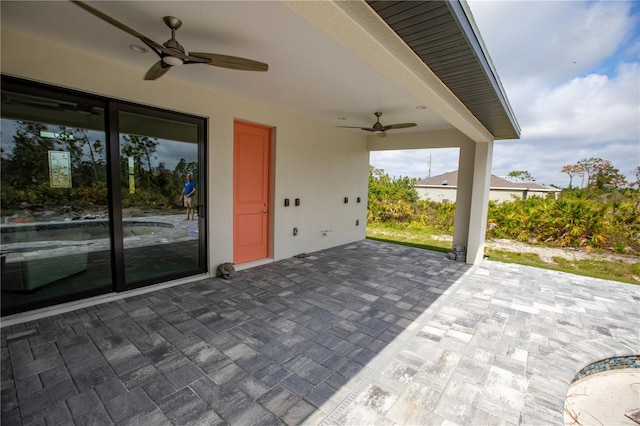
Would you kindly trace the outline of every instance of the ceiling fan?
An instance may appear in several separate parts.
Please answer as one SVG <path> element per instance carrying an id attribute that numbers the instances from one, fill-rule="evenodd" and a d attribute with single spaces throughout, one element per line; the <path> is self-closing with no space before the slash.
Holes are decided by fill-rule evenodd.
<path id="1" fill-rule="evenodd" d="M 335 127 L 350 128 L 358 128 L 367 131 L 371 132 L 375 132 L 379 137 L 387 137 L 386 131 L 388 130 L 406 128 L 417 126 L 417 123 L 399 123 L 388 125 L 382 125 L 380 122 L 380 117 L 382 114 L 382 112 L 375 112 L 374 114 L 377 118 L 377 120 L 372 127 L 346 126 L 337 126 Z"/>
<path id="2" fill-rule="evenodd" d="M 82 1 L 70 0 L 75 4 L 97 17 L 137 38 L 154 51 L 161 58 L 147 72 L 144 77 L 145 80 L 154 80 L 162 76 L 173 66 L 193 64 L 204 64 L 237 70 L 252 71 L 268 71 L 268 64 L 250 59 L 232 56 L 211 53 L 195 52 L 186 53 L 185 50 L 175 38 L 175 31 L 183 25 L 181 20 L 172 16 L 163 17 L 165 23 L 171 30 L 171 38 L 162 44 L 158 43 Z"/>

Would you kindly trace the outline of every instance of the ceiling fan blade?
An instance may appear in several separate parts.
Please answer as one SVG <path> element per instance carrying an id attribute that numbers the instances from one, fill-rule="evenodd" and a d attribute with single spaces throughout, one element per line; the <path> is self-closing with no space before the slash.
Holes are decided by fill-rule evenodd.
<path id="1" fill-rule="evenodd" d="M 362 127 L 360 126 L 336 126 L 334 127 L 343 128 L 349 128 L 360 129 L 370 131 L 375 131 L 375 129 Z"/>
<path id="2" fill-rule="evenodd" d="M 86 3 L 82 1 L 76 0 L 71 0 L 71 2 L 82 8 L 95 16 L 116 27 L 122 30 L 139 39 L 146 38 L 145 36 L 133 29 L 127 26 L 113 18 L 94 8 Z"/>
<path id="3" fill-rule="evenodd" d="M 363 130 L 371 132 L 375 132 L 379 137 L 387 137 L 386 130 L 406 128 L 417 126 L 417 123 L 398 123 L 390 125 L 382 125 L 379 120 L 382 113 L 380 112 L 375 112 L 374 114 L 377 118 L 376 123 L 371 127 L 344 126 L 336 126 L 334 127 L 353 128 L 359 128 Z"/>
<path id="4" fill-rule="evenodd" d="M 203 58 L 209 60 L 208 64 L 214 66 L 237 70 L 252 71 L 268 71 L 268 64 L 261 62 L 244 58 L 225 55 L 200 52 L 189 52 L 189 55 L 198 58 Z"/>
<path id="5" fill-rule="evenodd" d="M 415 123 L 396 123 L 398 124 L 394 124 L 386 126 L 384 126 L 388 129 L 397 129 L 413 127 L 417 126 L 417 124 Z"/>
<path id="6" fill-rule="evenodd" d="M 83 1 L 75 0 L 70 1 L 93 15 L 139 39 L 151 48 L 155 50 L 158 55 L 161 52 L 168 53 L 163 45 L 152 40 L 135 30 L 117 20 L 94 8 Z"/>
<path id="7" fill-rule="evenodd" d="M 156 80 L 167 72 L 171 68 L 167 65 L 161 60 L 153 65 L 147 72 L 144 77 L 144 80 Z"/>

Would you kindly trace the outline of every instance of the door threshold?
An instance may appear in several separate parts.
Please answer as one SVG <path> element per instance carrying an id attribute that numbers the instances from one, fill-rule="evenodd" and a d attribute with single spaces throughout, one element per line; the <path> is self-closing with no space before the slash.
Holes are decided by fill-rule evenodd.
<path id="1" fill-rule="evenodd" d="M 275 262 L 273 258 L 266 258 L 264 259 L 260 259 L 253 261 L 243 263 L 239 264 L 234 264 L 234 268 L 238 271 L 248 269 L 259 266 Z"/>
<path id="2" fill-rule="evenodd" d="M 0 318 L 0 329 L 10 326 L 36 320 L 43 318 L 66 313 L 76 310 L 96 305 L 115 301 L 183 284 L 211 277 L 205 273 L 148 286 L 121 292 L 112 292 L 97 296 L 77 300 L 28 311 L 5 316 Z"/>

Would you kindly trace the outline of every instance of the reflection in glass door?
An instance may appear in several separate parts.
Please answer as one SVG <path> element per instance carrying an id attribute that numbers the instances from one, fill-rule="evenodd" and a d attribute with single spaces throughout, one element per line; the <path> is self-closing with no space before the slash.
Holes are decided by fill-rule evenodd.
<path id="1" fill-rule="evenodd" d="M 8 313 L 40 306 L 44 303 L 54 303 L 106 292 L 112 290 L 111 257 L 111 243 L 109 235 L 109 214 L 104 103 L 66 96 L 52 95 L 48 97 L 14 92 L 5 86 L 2 91 L 1 176 L 1 287 L 2 311 Z"/>
<path id="2" fill-rule="evenodd" d="M 203 166 L 206 129 L 206 119 L 112 100 L 13 78 L 2 76 L 1 99 L 0 165 L 1 191 L 0 215 L 1 293 L 2 316 L 115 291 L 121 291 L 206 272 L 206 257 L 204 208 L 206 204 Z M 187 212 L 180 196 L 188 173 L 196 187 L 191 202 L 195 214 L 185 221 Z"/>
<path id="3" fill-rule="evenodd" d="M 124 258 L 124 288 L 138 287 L 158 280 L 181 276 L 202 271 L 203 260 L 200 241 L 203 212 L 202 208 L 201 179 L 199 167 L 199 124 L 145 114 L 121 111 L 119 115 L 120 188 Z M 188 175 L 192 181 L 189 190 L 195 185 L 195 194 L 187 199 L 193 211 L 188 220 L 184 197 L 180 197 Z"/>

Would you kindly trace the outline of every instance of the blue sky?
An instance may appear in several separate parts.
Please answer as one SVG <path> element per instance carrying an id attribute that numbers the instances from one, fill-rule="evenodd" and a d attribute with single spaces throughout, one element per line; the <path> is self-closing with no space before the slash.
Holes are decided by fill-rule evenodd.
<path id="1" fill-rule="evenodd" d="M 573 164 L 584 158 L 597 157 L 610 161 L 629 179 L 633 179 L 633 172 L 640 162 L 640 1 L 511 1 L 470 0 L 470 5 L 475 20 L 522 130 L 520 141 L 495 141 L 492 174 L 503 176 L 514 170 L 526 170 L 540 183 L 566 187 L 570 178 L 560 171 L 564 165 Z M 393 176 L 427 177 L 431 158 L 431 176 L 457 169 L 457 149 L 373 152 L 369 163 Z"/>

